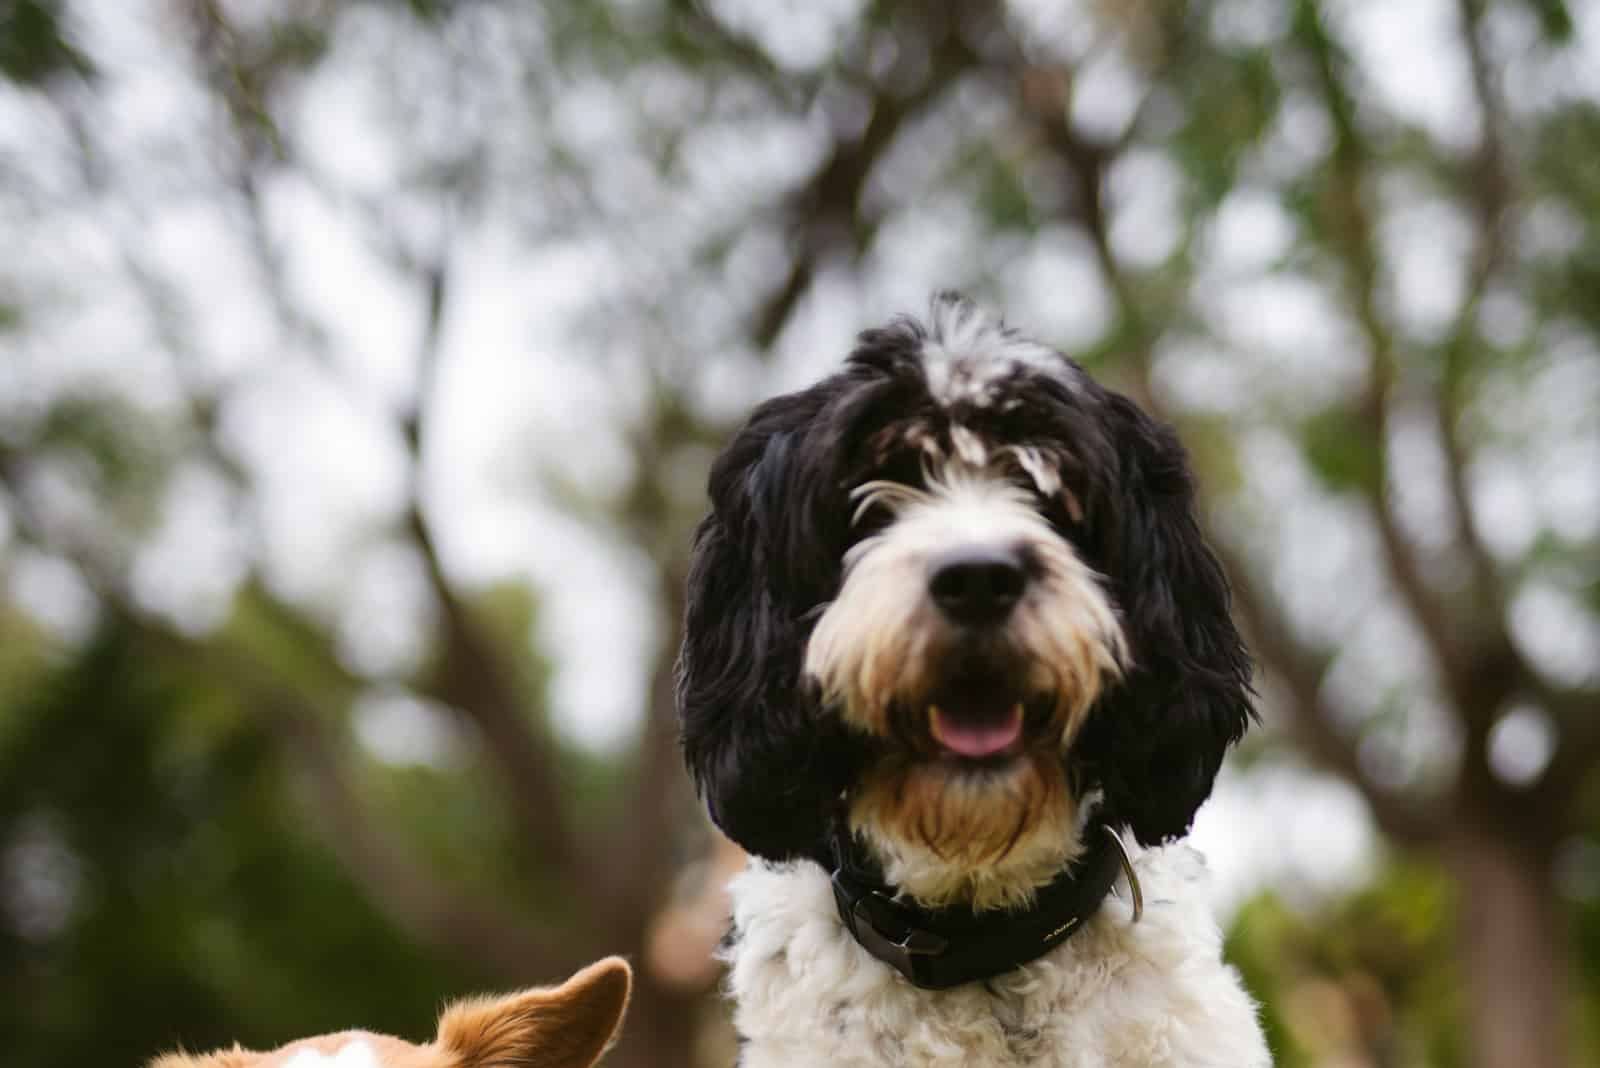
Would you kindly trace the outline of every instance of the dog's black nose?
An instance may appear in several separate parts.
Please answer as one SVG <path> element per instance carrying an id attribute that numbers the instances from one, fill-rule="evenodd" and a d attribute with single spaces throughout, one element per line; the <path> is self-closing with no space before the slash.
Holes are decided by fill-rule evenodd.
<path id="1" fill-rule="evenodd" d="M 1006 549 L 964 547 L 941 555 L 934 560 L 929 571 L 929 589 L 934 600 L 947 617 L 957 623 L 968 625 L 996 624 L 1004 620 L 1021 597 L 1027 582 L 1027 576 L 1020 554 Z"/>

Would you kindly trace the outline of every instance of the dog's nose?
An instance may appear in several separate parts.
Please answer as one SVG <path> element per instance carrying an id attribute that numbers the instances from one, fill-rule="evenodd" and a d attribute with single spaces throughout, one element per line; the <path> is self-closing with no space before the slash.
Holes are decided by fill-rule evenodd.
<path id="1" fill-rule="evenodd" d="M 957 623 L 968 625 L 994 624 L 1004 620 L 1021 597 L 1028 577 L 1019 554 L 1007 549 L 965 547 L 943 554 L 934 560 L 929 572 L 929 590 L 935 602 L 948 618 Z"/>

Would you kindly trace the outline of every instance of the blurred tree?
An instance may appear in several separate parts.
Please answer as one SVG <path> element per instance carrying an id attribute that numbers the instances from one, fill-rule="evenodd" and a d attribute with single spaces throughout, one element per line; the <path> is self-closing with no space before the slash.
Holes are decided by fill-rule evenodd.
<path id="1" fill-rule="evenodd" d="M 1600 643 L 1600 318 L 1593 294 L 1600 196 L 1584 147 L 1600 141 L 1600 23 L 1556 0 L 1358 5 L 1258 1 L 768 5 L 722 0 L 52 3 L 0 4 L 0 208 L 16 244 L 0 283 L 0 544 L 11 599 L 47 625 L 4 690 L 0 749 L 62 776 L 72 704 L 36 699 L 60 650 L 91 642 L 70 673 L 189 666 L 261 764 L 228 764 L 221 743 L 194 758 L 243 790 L 286 760 L 343 870 L 416 945 L 487 982 L 546 980 L 599 953 L 637 950 L 699 832 L 674 754 L 671 680 L 684 552 L 709 453 L 758 395 L 805 380 L 838 359 L 854 329 L 954 284 L 993 298 L 1182 429 L 1202 468 L 1209 516 L 1261 663 L 1266 713 L 1314 763 L 1354 785 L 1391 841 L 1450 872 L 1467 1042 L 1413 1012 L 1395 1058 L 1463 1056 L 1487 1068 L 1565 1064 L 1573 970 L 1571 900 L 1593 892 Z M 638 738 L 614 760 L 580 753 L 550 723 L 549 674 L 529 645 L 528 574 L 559 575 L 575 541 L 618 565 L 652 627 L 632 668 L 620 636 L 611 670 L 640 677 Z M 646 973 L 616 1064 L 688 1062 L 703 999 Z M 362 728 L 394 712 L 470 738 L 458 768 L 402 774 Z M 518 508 L 469 507 L 477 469 L 514 455 L 536 478 L 491 487 Z M 482 566 L 485 528 L 540 532 L 511 568 Z M 25 820 L 9 832 L 75 852 L 102 844 Z M 1248 912 L 1236 947 L 1301 921 L 1260 907 Z M 207 719 L 193 695 L 131 752 Z M 541 388 L 518 360 L 484 364 L 484 350 L 540 353 Z M 498 424 L 502 452 L 486 461 L 461 444 Z M 1383 886 L 1349 913 L 1384 931 Z M 240 1013 L 197 1033 L 267 1030 Z M 316 486 L 326 468 L 352 471 L 333 493 Z M 368 573 L 390 600 L 362 599 Z"/>
<path id="2" fill-rule="evenodd" d="M 1263 892 L 1236 915 L 1225 951 L 1263 1001 L 1263 1016 L 1281 1068 L 1328 1064 L 1457 1066 L 1472 1064 L 1475 1050 L 1463 975 L 1453 945 L 1461 911 L 1461 888 L 1438 862 L 1403 861 L 1386 866 L 1369 886 L 1308 909 L 1291 907 L 1274 891 Z M 1574 1063 L 1593 1063 L 1600 1054 L 1600 949 L 1600 900 L 1590 895 L 1571 911 L 1575 995 L 1571 998 Z"/>
<path id="3" fill-rule="evenodd" d="M 213 672 L 115 621 L 76 660 L 45 673 L 31 698 L 6 712 L 14 724 L 0 749 L 0 839 L 9 843 L 5 866 L 9 925 L 0 935 L 0 985 L 6 994 L 0 1014 L 13 1063 L 33 1065 L 138 1064 L 157 1048 L 276 1043 L 283 1035 L 342 1029 L 357 1018 L 376 1028 L 413 1031 L 443 998 L 484 975 L 426 952 L 383 920 L 319 840 L 304 831 L 320 817 L 314 804 L 297 804 L 281 751 L 263 720 L 240 713 L 240 694 Z"/>
<path id="4" fill-rule="evenodd" d="M 450 979 L 505 986 L 554 979 L 604 953 L 637 951 L 679 865 L 676 828 L 692 813 L 678 768 L 668 653 L 651 672 L 642 738 L 623 756 L 601 763 L 563 744 L 544 721 L 544 674 L 528 646 L 534 627 L 523 590 L 466 594 L 441 559 L 421 471 L 445 326 L 455 299 L 454 226 L 478 209 L 473 145 L 447 145 L 448 161 L 408 160 L 398 198 L 415 194 L 438 228 L 416 241 L 373 222 L 373 245 L 416 293 L 421 311 L 413 394 L 394 413 L 408 483 L 401 504 L 365 545 L 400 540 L 418 564 L 430 630 L 424 654 L 405 669 L 354 669 L 339 632 L 339 605 L 292 593 L 251 573 L 271 571 L 262 471 L 252 469 L 225 425 L 260 378 L 213 378 L 217 353 L 197 336 L 195 294 L 175 282 L 146 242 L 161 213 L 176 203 L 214 203 L 239 239 L 278 341 L 362 401 L 334 340 L 293 286 L 271 216 L 270 187 L 301 166 L 278 124 L 296 85 L 320 63 L 337 9 L 322 3 L 286 3 L 269 12 L 203 0 L 120 23 L 112 11 L 83 11 L 82 33 L 110 50 L 154 29 L 178 80 L 202 94 L 200 151 L 186 156 L 163 129 L 129 147 L 106 112 L 136 102 L 84 79 L 58 5 L 19 7 L 14 103 L 64 141 L 69 174 L 12 173 L 8 194 L 48 211 L 80 212 L 111 244 L 107 275 L 82 281 L 127 291 L 160 368 L 176 388 L 152 404 L 97 372 L 56 377 L 51 298 L 39 299 L 16 342 L 20 386 L 0 437 L 0 475 L 15 590 L 41 575 L 37 604 L 87 611 L 88 632 L 68 621 L 47 648 L 99 633 L 56 697 L 18 699 L 6 757 L 29 770 L 7 808 L 19 869 L 35 867 L 32 841 L 92 882 L 93 895 L 65 895 L 74 912 L 16 951 L 19 988 L 59 971 L 73 979 L 19 1001 L 31 1045 L 73 1064 L 89 1054 L 62 1039 L 135 970 L 150 980 L 103 1037 L 128 1057 L 156 1052 L 155 1039 L 194 1045 L 234 1036 L 274 1044 L 310 1028 L 428 1021 Z M 224 610 L 194 620 L 152 598 L 139 562 L 185 479 L 200 478 L 244 525 L 244 568 L 225 577 Z M 427 719 L 446 709 L 469 740 L 470 766 L 427 780 L 382 774 L 369 746 L 355 746 L 363 709 L 396 701 Z M 663 511 L 654 462 L 694 429 L 663 405 L 638 431 L 642 469 L 608 522 L 647 543 L 664 574 L 662 619 L 671 621 L 688 531 Z M 686 1063 L 697 1033 L 700 997 L 645 976 L 635 989 L 628 1032 L 614 1063 Z M 305 779 L 304 818 L 406 939 L 392 945 L 292 827 L 260 821 L 285 800 L 278 753 Z M 240 818 L 196 830 L 163 809 L 177 775 L 197 778 Z M 365 12 L 409 31 L 445 34 L 452 4 L 411 4 Z M 275 992 L 279 974 L 345 987 L 383 975 L 371 998 L 333 991 Z M 231 706 L 255 721 L 184 749 L 181 738 Z M 192 847 L 225 885 L 188 887 L 176 856 Z M 270 931 L 287 941 L 310 935 L 302 954 L 262 951 Z M 106 794 L 57 796 L 86 771 Z M 471 49 L 446 43 L 444 61 L 464 77 Z M 202 952 L 187 943 L 207 936 L 257 944 Z M 208 921 L 218 889 L 230 894 L 231 921 Z M 64 514 L 57 493 L 83 503 Z"/>

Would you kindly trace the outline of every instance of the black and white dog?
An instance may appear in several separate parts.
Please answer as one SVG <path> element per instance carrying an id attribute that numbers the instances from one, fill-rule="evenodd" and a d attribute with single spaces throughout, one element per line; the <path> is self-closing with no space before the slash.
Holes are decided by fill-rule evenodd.
<path id="1" fill-rule="evenodd" d="M 1222 958 L 1199 855 L 1181 843 L 1225 756 L 1251 719 L 1250 660 L 1230 617 L 1228 584 L 1197 528 L 1187 457 L 1173 433 L 1055 351 L 1026 339 L 958 295 L 937 295 L 927 325 L 904 319 L 865 333 L 841 370 L 809 389 L 763 403 L 712 467 L 711 510 L 695 538 L 679 689 L 685 758 L 718 826 L 754 856 L 733 884 L 734 926 L 726 951 L 745 1068 L 810 1065 L 1260 1066 L 1271 1063 L 1251 1002 Z"/>

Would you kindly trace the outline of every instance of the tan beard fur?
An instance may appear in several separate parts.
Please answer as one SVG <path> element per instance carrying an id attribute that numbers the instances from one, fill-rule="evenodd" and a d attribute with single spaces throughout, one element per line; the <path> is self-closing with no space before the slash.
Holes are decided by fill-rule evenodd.
<path id="1" fill-rule="evenodd" d="M 1037 887 L 1048 881 L 1080 851 L 1076 838 L 1077 807 L 1060 758 L 1047 751 L 1033 751 L 1002 768 L 979 772 L 959 772 L 940 762 L 887 759 L 871 770 L 851 798 L 850 825 L 877 855 L 890 883 L 930 907 L 966 902 L 978 909 L 1026 905 Z"/>

